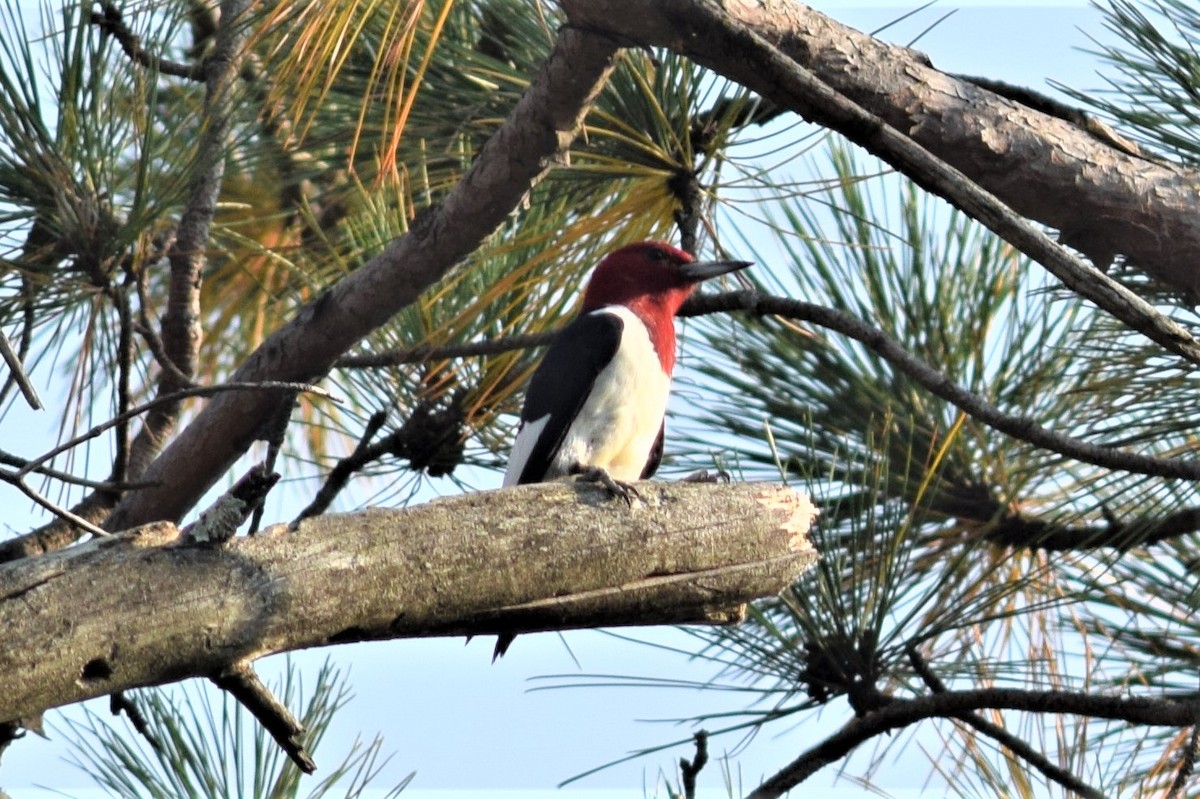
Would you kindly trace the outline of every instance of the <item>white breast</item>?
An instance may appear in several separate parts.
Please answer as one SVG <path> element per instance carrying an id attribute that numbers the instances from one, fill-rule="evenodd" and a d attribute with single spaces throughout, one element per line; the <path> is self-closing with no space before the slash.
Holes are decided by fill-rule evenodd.
<path id="1" fill-rule="evenodd" d="M 633 481 L 640 478 L 660 429 L 668 400 L 670 377 L 664 373 L 646 327 L 639 317 L 624 306 L 607 306 L 590 313 L 616 315 L 623 323 L 621 342 L 613 359 L 598 375 L 578 415 L 569 428 L 545 475 L 546 480 L 569 475 L 576 465 L 582 468 L 602 467 L 616 480 Z M 549 416 L 526 421 L 515 441 L 504 485 L 515 483 L 548 421 Z"/>
<path id="2" fill-rule="evenodd" d="M 621 343 L 613 360 L 598 376 L 580 413 L 570 428 L 555 459 L 554 472 L 565 475 L 573 465 L 604 468 L 615 480 L 630 481 L 639 479 L 660 429 L 668 401 L 670 377 L 664 373 L 646 327 L 639 317 L 624 306 L 608 306 L 592 312 L 614 314 L 624 322 Z"/>

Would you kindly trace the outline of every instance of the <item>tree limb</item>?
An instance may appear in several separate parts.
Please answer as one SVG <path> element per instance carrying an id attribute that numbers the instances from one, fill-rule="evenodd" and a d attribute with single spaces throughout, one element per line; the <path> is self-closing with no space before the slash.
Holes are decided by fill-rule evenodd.
<path id="1" fill-rule="evenodd" d="M 840 760 L 862 743 L 878 735 L 932 718 L 956 718 L 965 713 L 986 709 L 1004 709 L 1043 713 L 1069 714 L 1122 721 L 1147 726 L 1186 726 L 1200 723 L 1200 699 L 1194 696 L 1154 698 L 1106 696 L 1058 691 L 1030 691 L 1019 689 L 992 688 L 940 693 L 912 699 L 893 698 L 891 702 L 849 723 L 782 769 L 748 795 L 748 799 L 774 799 L 783 795 L 825 766 Z"/>
<path id="2" fill-rule="evenodd" d="M 759 30 L 737 17 L 741 13 L 765 28 L 780 21 L 773 18 L 763 19 L 759 5 L 730 0 L 723 6 L 707 0 L 674 0 L 657 4 L 658 15 L 641 14 L 634 22 L 628 18 L 635 12 L 628 0 L 597 3 L 575 1 L 563 3 L 573 21 L 583 21 L 613 35 L 630 36 L 635 26 L 642 43 L 667 46 L 767 96 L 805 117 L 835 130 L 897 168 L 925 189 L 944 198 L 1046 268 L 1066 286 L 1163 347 L 1195 363 L 1200 363 L 1200 344 L 1183 327 L 1100 270 L 1083 263 L 947 161 L 942 160 L 883 119 L 842 94 L 803 66 L 811 53 L 789 54 L 775 47 Z M 794 4 L 783 7 L 768 3 L 773 13 L 785 17 Z M 1142 196 L 1130 187 L 1128 196 Z"/>
<path id="3" fill-rule="evenodd" d="M 507 120 L 485 146 L 441 207 L 430 209 L 413 223 L 411 231 L 299 312 L 296 318 L 268 338 L 240 367 L 231 380 L 249 382 L 265 380 L 310 381 L 324 375 L 349 348 L 410 303 L 496 229 L 569 146 L 587 110 L 616 61 L 616 45 L 607 37 L 564 29 L 551 56 Z M 110 529 L 125 529 L 157 519 L 180 519 L 250 446 L 261 422 L 275 405 L 270 397 L 216 397 L 163 451 L 154 464 L 139 479 L 157 485 L 126 496 L 105 524 Z"/>
<path id="4" fill-rule="evenodd" d="M 763 485 L 699 485 L 643 482 L 637 487 L 646 504 L 629 509 L 590 484 L 555 483 L 462 495 L 403 510 L 377 509 L 356 513 L 326 515 L 218 544 L 186 543 L 173 523 L 157 523 L 42 557 L 0 565 L 0 719 L 27 717 L 46 709 L 125 689 L 220 673 L 231 665 L 278 652 L 357 641 L 423 636 L 487 634 L 630 624 L 725 623 L 739 619 L 742 602 L 780 592 L 816 559 L 806 536 L 814 511 L 806 496 L 785 488 Z"/>
<path id="5" fill-rule="evenodd" d="M 311 775 L 316 769 L 316 765 L 301 739 L 306 730 L 285 705 L 275 697 L 246 661 L 233 664 L 210 678 L 215 685 L 228 692 L 253 714 L 300 770 Z"/>
<path id="6" fill-rule="evenodd" d="M 1059 784 L 1082 799 L 1106 799 L 1105 794 L 1091 787 L 1068 771 L 1052 763 L 1048 757 L 1025 741 L 1002 727 L 973 712 L 960 714 L 955 718 L 972 727 L 980 733 L 989 737 L 1028 763 L 1048 779 Z M 910 647 L 908 651 L 910 661 L 915 671 L 935 694 L 945 693 L 947 688 L 938 676 L 933 672 L 915 647 Z"/>
<path id="7" fill-rule="evenodd" d="M 756 315 L 777 315 L 796 320 L 809 321 L 851 337 L 882 357 L 921 386 L 992 428 L 1021 440 L 1077 460 L 1106 468 L 1161 477 L 1194 480 L 1200 479 L 1200 458 L 1158 458 L 1082 440 L 1044 428 L 1031 418 L 1006 414 L 977 395 L 956 384 L 948 377 L 911 354 L 882 331 L 836 309 L 801 301 L 761 294 L 753 290 L 693 297 L 679 315 L 697 315 L 718 310 L 745 310 Z"/>
<path id="8" fill-rule="evenodd" d="M 764 47 L 773 49 L 877 120 L 952 166 L 1021 215 L 1058 229 L 1062 241 L 1084 253 L 1102 269 L 1118 254 L 1179 291 L 1200 298 L 1200 270 L 1192 253 L 1200 251 L 1200 220 L 1194 212 L 1194 198 L 1200 190 L 1200 172 L 1139 157 L 1098 137 L 1090 129 L 995 94 L 974 82 L 938 71 L 917 50 L 886 44 L 790 0 L 663 0 L 650 5 L 632 0 L 565 0 L 562 5 L 573 23 L 623 36 L 641 45 L 669 47 L 817 123 L 841 132 L 894 165 L 893 150 L 863 140 L 876 134 L 866 117 L 853 120 L 827 98 L 818 98 L 772 64 Z"/>

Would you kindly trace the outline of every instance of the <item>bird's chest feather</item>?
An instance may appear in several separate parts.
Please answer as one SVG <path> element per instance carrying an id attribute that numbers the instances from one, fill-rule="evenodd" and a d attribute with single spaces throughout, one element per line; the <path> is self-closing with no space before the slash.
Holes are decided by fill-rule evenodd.
<path id="1" fill-rule="evenodd" d="M 663 421 L 669 392 L 670 378 L 663 370 L 661 360 L 642 319 L 624 307 L 607 307 L 603 311 L 621 316 L 624 326 L 621 342 L 611 361 L 598 375 L 584 406 L 569 430 L 559 454 L 561 468 L 568 469 L 575 464 L 604 467 L 617 480 L 637 480 L 640 476 Z"/>

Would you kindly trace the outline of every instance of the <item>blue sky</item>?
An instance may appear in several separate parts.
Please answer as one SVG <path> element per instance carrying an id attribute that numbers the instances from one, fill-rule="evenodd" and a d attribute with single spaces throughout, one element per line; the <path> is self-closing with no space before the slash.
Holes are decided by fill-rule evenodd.
<path id="1" fill-rule="evenodd" d="M 682 690 L 562 687 L 554 690 L 533 690 L 547 685 L 588 681 L 581 676 L 555 681 L 540 679 L 548 675 L 606 674 L 701 680 L 714 676 L 712 666 L 592 630 L 565 636 L 581 665 L 577 666 L 556 635 L 522 636 L 500 663 L 490 665 L 491 641 L 431 640 L 365 644 L 300 654 L 298 660 L 312 670 L 328 656 L 351 673 L 356 698 L 337 720 L 334 735 L 317 761 L 332 763 L 354 737 L 383 734 L 386 751 L 395 752 L 390 773 L 397 777 L 416 770 L 415 788 L 479 790 L 478 796 L 498 795 L 485 789 L 552 789 L 559 782 L 637 749 L 691 736 L 693 727 L 668 721 L 737 706 L 740 697 Z M 905 44 L 951 9 L 959 9 L 915 44 L 942 70 L 988 76 L 1045 91 L 1047 78 L 1083 89 L 1101 86 L 1087 35 L 1104 37 L 1098 14 L 1084 3 L 961 2 L 938 4 L 887 30 L 883 38 Z M 21 741 L 4 754 L 0 785 L 15 799 L 34 796 L 33 785 L 46 785 L 76 796 L 88 780 L 61 761 L 65 750 L 58 741 Z M 734 761 L 748 787 L 846 720 L 836 708 L 800 727 L 769 729 L 739 749 Z M 599 799 L 588 791 L 604 789 L 612 796 L 641 796 L 645 787 L 653 790 L 662 769 L 671 772 L 678 758 L 692 755 L 688 745 L 600 772 L 557 796 Z M 1 434 L 5 450 L 33 456 L 54 439 L 58 419 L 53 411 L 9 417 Z M 843 2 L 816 2 L 811 5 L 861 30 L 875 30 L 917 4 L 880 0 L 867 7 Z M 916 753 L 887 761 L 876 783 L 901 797 L 920 790 L 931 770 Z M 669 645 L 688 646 L 688 636 L 674 630 L 635 630 L 627 634 Z M 708 796 L 725 796 L 718 768 L 714 764 L 700 777 Z M 0 498 L 6 508 L 25 508 L 27 503 L 3 486 Z M 831 797 L 869 796 L 843 779 Z M 745 742 L 733 738 L 712 742 L 713 755 L 738 748 Z M 833 784 L 836 768 L 829 768 L 811 783 L 814 788 Z M 278 657 L 261 663 L 266 678 L 280 669 Z M 7 512 L 3 523 L 18 531 L 24 526 L 20 517 Z M 107 713 L 105 703 L 94 703 L 96 712 Z"/>

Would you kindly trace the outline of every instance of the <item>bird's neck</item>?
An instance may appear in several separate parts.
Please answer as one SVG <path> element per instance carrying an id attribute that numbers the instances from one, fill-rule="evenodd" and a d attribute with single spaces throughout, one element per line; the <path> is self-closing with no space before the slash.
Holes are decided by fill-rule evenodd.
<path id="1" fill-rule="evenodd" d="M 668 308 L 648 297 L 640 297 L 626 303 L 627 307 L 642 321 L 661 364 L 664 374 L 671 375 L 675 364 L 676 346 L 676 336 L 674 322 L 675 308 Z"/>

